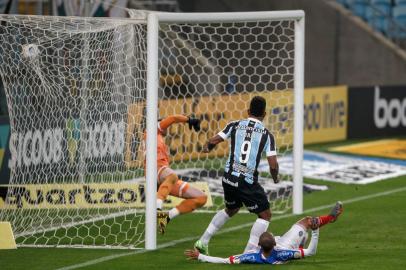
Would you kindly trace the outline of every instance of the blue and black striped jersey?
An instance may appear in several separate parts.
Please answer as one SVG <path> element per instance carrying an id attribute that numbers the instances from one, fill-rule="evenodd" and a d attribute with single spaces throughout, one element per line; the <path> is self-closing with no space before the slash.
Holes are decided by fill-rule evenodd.
<path id="1" fill-rule="evenodd" d="M 225 173 L 238 177 L 243 177 L 247 183 L 251 184 L 256 181 L 258 177 L 258 173 L 257 169 L 261 159 L 261 155 L 264 151 L 267 157 L 276 155 L 276 148 L 274 136 L 265 128 L 261 121 L 254 118 L 249 118 L 247 119 L 230 122 L 218 135 L 225 140 L 230 138 L 229 149 L 229 157 L 225 167 Z"/>

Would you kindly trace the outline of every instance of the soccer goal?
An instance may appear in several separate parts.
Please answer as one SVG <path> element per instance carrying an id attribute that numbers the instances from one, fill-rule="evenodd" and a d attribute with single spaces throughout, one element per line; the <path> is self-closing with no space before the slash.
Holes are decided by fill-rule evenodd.
<path id="1" fill-rule="evenodd" d="M 222 129 L 230 121 L 247 117 L 247 109 L 250 99 L 255 95 L 262 95 L 268 102 L 267 116 L 264 121 L 266 125 L 276 138 L 280 157 L 293 156 L 294 165 L 291 173 L 283 175 L 281 184 L 272 184 L 266 160 L 259 169 L 262 173 L 259 181 L 266 189 L 274 212 L 284 212 L 292 210 L 297 214 L 302 213 L 302 178 L 301 171 L 303 148 L 303 80 L 304 30 L 304 13 L 300 11 L 273 12 L 190 14 L 154 13 L 148 15 L 148 24 L 150 37 L 148 51 L 148 65 L 149 71 L 148 88 L 149 100 L 148 105 L 152 105 L 148 121 L 152 131 L 156 129 L 156 113 L 155 108 L 159 108 L 159 118 L 174 114 L 192 115 L 202 120 L 202 131 L 196 134 L 183 125 L 172 126 L 166 139 L 173 159 L 171 165 L 182 179 L 191 182 L 206 182 L 212 204 L 207 206 L 206 210 L 218 210 L 224 207 L 222 196 L 221 178 L 224 165 L 228 155 L 228 145 L 224 143 L 209 154 L 202 154 L 201 150 L 207 139 Z M 147 183 L 156 181 L 155 158 L 152 154 L 149 165 L 151 170 L 147 169 Z M 155 230 L 146 230 L 147 247 L 154 248 Z M 151 137 L 149 143 L 151 149 L 155 149 L 155 138 Z M 142 18 L 142 14 L 132 13 L 133 18 Z M 155 201 L 151 201 L 151 207 L 155 209 L 154 205 Z"/>
<path id="2" fill-rule="evenodd" d="M 0 220 L 11 221 L 18 246 L 46 246 L 140 248 L 156 249 L 156 150 L 156 136 L 147 136 L 145 183 L 143 166 L 144 158 L 141 146 L 144 132 L 156 134 L 158 118 L 174 114 L 192 115 L 202 120 L 202 129 L 198 134 L 181 125 L 171 127 L 166 139 L 170 149 L 171 166 L 183 180 L 200 186 L 208 192 L 210 199 L 203 211 L 215 211 L 223 208 L 221 174 L 228 153 L 225 142 L 209 155 L 200 152 L 207 138 L 221 130 L 228 121 L 247 117 L 247 105 L 252 96 L 261 95 L 268 101 L 267 118 L 263 121 L 276 138 L 279 158 L 292 157 L 294 161 L 293 172 L 282 175 L 282 183 L 272 184 L 266 165 L 260 166 L 261 176 L 260 180 L 267 192 L 274 212 L 302 213 L 302 182 L 301 167 L 303 147 L 303 69 L 304 47 L 304 13 L 300 11 L 251 12 L 245 13 L 168 13 L 131 11 L 132 19 L 106 19 L 1 15 L 0 73 L 6 90 L 11 125 L 10 148 L 10 161 L 11 179 L 0 215 Z M 168 207 L 177 201 L 173 197 L 166 202 Z"/>

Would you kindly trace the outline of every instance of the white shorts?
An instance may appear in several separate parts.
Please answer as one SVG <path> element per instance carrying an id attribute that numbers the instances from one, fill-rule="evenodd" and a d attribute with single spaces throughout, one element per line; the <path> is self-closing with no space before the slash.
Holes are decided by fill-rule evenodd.
<path id="1" fill-rule="evenodd" d="M 296 250 L 303 246 L 306 243 L 308 235 L 307 230 L 300 225 L 299 224 L 295 224 L 290 228 L 291 229 L 282 236 L 276 236 L 275 238 L 276 244 L 276 248 L 281 249 L 285 249 Z"/>

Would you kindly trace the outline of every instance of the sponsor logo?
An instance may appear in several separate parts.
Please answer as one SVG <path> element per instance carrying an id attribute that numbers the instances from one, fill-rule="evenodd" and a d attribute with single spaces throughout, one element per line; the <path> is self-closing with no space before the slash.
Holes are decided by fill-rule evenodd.
<path id="1" fill-rule="evenodd" d="M 406 127 L 406 97 L 402 100 L 395 98 L 387 100 L 380 96 L 380 89 L 377 85 L 375 88 L 374 103 L 374 122 L 376 127 L 382 129 L 388 126 L 391 128 L 396 128 L 401 126 Z"/>
<path id="2" fill-rule="evenodd" d="M 143 196 L 144 185 L 136 184 L 91 184 L 87 185 L 73 184 L 48 184 L 44 185 L 14 185 L 8 186 L 8 191 L 6 199 L 4 203 L 4 208 L 19 209 L 36 209 L 63 208 L 67 209 L 82 208 L 100 208 L 123 207 L 141 207 L 143 204 Z"/>
<path id="3" fill-rule="evenodd" d="M 235 259 L 237 260 L 241 263 L 246 262 L 256 262 L 256 258 L 255 254 L 243 254 L 241 255 L 237 258 Z"/>
<path id="4" fill-rule="evenodd" d="M 31 130 L 24 133 L 11 133 L 9 144 L 11 158 L 8 164 L 10 169 L 12 168 L 24 166 L 37 165 L 41 163 L 46 164 L 57 163 L 63 159 L 63 131 L 60 127 L 54 129 L 38 130 Z"/>
<path id="5" fill-rule="evenodd" d="M 294 252 L 292 251 L 286 251 L 282 250 L 284 251 L 279 251 L 277 256 L 279 260 L 284 260 L 282 261 L 288 260 L 294 256 Z"/>
<path id="6" fill-rule="evenodd" d="M 318 95 L 312 93 L 310 103 L 306 103 L 304 106 L 304 126 L 305 130 L 318 130 L 324 128 L 339 128 L 344 126 L 345 122 L 345 104 L 343 100 L 329 100 L 333 98 L 331 98 L 330 93 L 322 93 L 321 98 L 316 96 Z"/>
<path id="7" fill-rule="evenodd" d="M 66 121 L 66 132 L 61 128 L 57 128 L 41 130 L 29 130 L 23 133 L 11 133 L 9 142 L 9 146 L 11 157 L 8 163 L 10 169 L 24 166 L 27 167 L 32 165 L 47 164 L 57 164 L 68 155 L 70 164 L 74 164 L 79 147 L 79 143 L 82 136 L 83 150 L 84 158 L 101 158 L 123 154 L 125 145 L 124 137 L 125 127 L 124 122 L 104 122 L 86 126 L 81 130 L 79 119 L 71 120 Z"/>
<path id="8" fill-rule="evenodd" d="M 327 87 L 306 89 L 304 93 L 304 142 L 307 143 L 323 142 L 346 139 L 347 130 L 347 114 L 348 92 L 346 87 L 340 87 Z"/>
<path id="9" fill-rule="evenodd" d="M 0 197 L 0 208 L 15 209 L 57 209 L 61 208 L 66 209 L 103 208 L 145 208 L 145 183 L 140 180 L 136 181 L 122 183 L 102 184 L 89 184 L 85 185 L 77 184 L 55 184 L 33 185 L 18 185 L 0 186 L 0 188 L 8 188 L 7 196 L 4 201 Z M 213 206 L 208 186 L 206 182 L 195 182 L 190 184 L 202 191 L 207 195 L 208 199 L 205 205 L 207 207 Z M 165 201 L 164 207 L 173 207 L 179 204 L 183 199 L 171 196 Z"/>
<path id="10" fill-rule="evenodd" d="M 258 128 L 251 127 L 247 126 L 243 126 L 239 125 L 235 128 L 237 129 L 249 131 L 258 132 L 256 133 L 266 134 L 266 130 Z M 246 135 L 248 135 L 247 133 Z"/>
<path id="11" fill-rule="evenodd" d="M 228 178 L 223 178 L 223 182 L 234 187 L 238 187 L 238 182 L 233 182 L 227 179 Z"/>
<path id="12" fill-rule="evenodd" d="M 249 168 L 241 164 L 235 163 L 234 163 L 232 167 L 234 172 L 245 174 L 252 174 L 256 171 L 254 170 Z"/>
<path id="13" fill-rule="evenodd" d="M 233 205 L 237 202 L 234 201 L 231 201 L 231 202 L 224 199 L 225 204 L 232 205 Z"/>
<path id="14" fill-rule="evenodd" d="M 253 206 L 247 206 L 245 207 L 249 210 L 253 210 L 258 208 L 258 205 L 256 204 Z"/>
<path id="15" fill-rule="evenodd" d="M 110 123 L 105 122 L 101 123 L 98 123 L 92 126 L 86 126 L 84 129 L 83 134 L 85 137 L 85 158 L 102 158 L 108 156 L 113 156 L 117 154 L 123 154 L 124 150 L 125 144 L 124 138 L 125 126 L 124 122 L 112 122 Z"/>

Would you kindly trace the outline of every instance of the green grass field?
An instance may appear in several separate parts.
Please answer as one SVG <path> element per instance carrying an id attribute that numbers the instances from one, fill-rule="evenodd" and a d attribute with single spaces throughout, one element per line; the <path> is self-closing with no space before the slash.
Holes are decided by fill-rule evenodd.
<path id="1" fill-rule="evenodd" d="M 364 185 L 347 185 L 308 179 L 304 181 L 308 183 L 329 185 L 329 191 L 315 192 L 304 197 L 305 215 L 317 215 L 329 212 L 331 206 L 336 200 L 344 201 L 344 213 L 336 223 L 325 226 L 321 230 L 317 254 L 313 257 L 283 265 L 272 266 L 281 269 L 406 269 L 406 236 L 404 232 L 406 227 L 406 176 Z M 56 248 L 20 248 L 16 250 L 0 250 L 0 269 L 24 269 L 28 270 L 43 269 L 229 269 L 233 268 L 242 269 L 264 268 L 270 266 L 234 265 L 215 265 L 189 261 L 184 258 L 183 251 L 191 247 L 209 223 L 213 214 L 198 213 L 178 217 L 169 224 L 167 234 L 158 238 L 158 250 L 149 252 L 142 250 L 66 249 Z M 250 214 L 239 214 L 229 221 L 220 233 L 213 237 L 210 247 L 210 254 L 224 257 L 240 253 L 244 249 L 252 223 L 256 217 Z M 269 228 L 276 236 L 284 233 L 299 217 L 288 214 L 274 216 Z"/>

